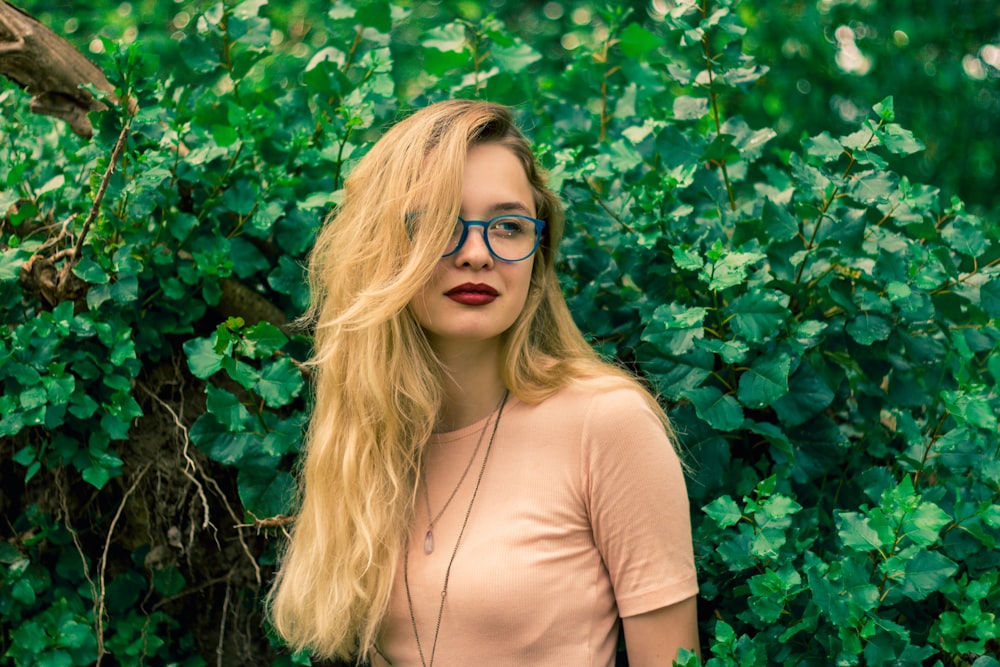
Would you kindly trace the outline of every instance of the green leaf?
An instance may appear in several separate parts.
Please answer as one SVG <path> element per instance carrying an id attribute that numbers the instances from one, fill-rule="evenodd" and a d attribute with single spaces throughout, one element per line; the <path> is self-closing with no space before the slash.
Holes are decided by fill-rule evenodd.
<path id="1" fill-rule="evenodd" d="M 908 598 L 919 601 L 925 599 L 928 595 L 942 590 L 946 582 L 958 571 L 958 566 L 955 562 L 938 552 L 924 550 L 920 550 L 904 561 L 905 578 L 898 585 L 899 591 Z"/>
<path id="2" fill-rule="evenodd" d="M 704 260 L 696 249 L 677 245 L 670 245 L 674 263 L 679 269 L 690 270 L 696 270 L 701 269 L 704 265 Z"/>
<path id="3" fill-rule="evenodd" d="M 44 629 L 37 621 L 30 620 L 22 623 L 10 632 L 13 646 L 28 652 L 26 657 L 30 657 L 34 661 L 43 650 L 49 646 L 50 640 Z"/>
<path id="4" fill-rule="evenodd" d="M 775 402 L 773 406 L 783 424 L 797 427 L 828 408 L 832 403 L 835 397 L 835 393 L 824 378 L 808 363 L 802 363 L 789 380 L 789 393 Z"/>
<path id="5" fill-rule="evenodd" d="M 165 597 L 173 596 L 181 592 L 186 584 L 186 580 L 180 571 L 176 566 L 168 566 L 153 571 L 152 578 L 153 588 L 161 595 Z"/>
<path id="6" fill-rule="evenodd" d="M 260 374 L 254 367 L 243 361 L 232 357 L 223 357 L 221 367 L 226 371 L 230 378 L 237 382 L 245 389 L 251 389 L 256 385 L 260 378 Z"/>
<path id="7" fill-rule="evenodd" d="M 492 55 L 501 69 L 506 72 L 521 72 L 534 63 L 541 59 L 541 54 L 524 42 L 518 40 L 513 44 L 509 46 L 494 45 L 491 50 Z"/>
<path id="8" fill-rule="evenodd" d="M 740 377 L 737 395 L 741 403 L 748 407 L 756 409 L 769 406 L 783 396 L 788 393 L 788 379 L 791 363 L 790 357 L 785 354 L 773 354 L 760 357 Z"/>
<path id="9" fill-rule="evenodd" d="M 751 594 L 748 603 L 752 611 L 765 623 L 772 623 L 777 622 L 784 610 L 790 592 L 802 584 L 801 576 L 788 563 L 778 571 L 768 568 L 762 574 L 751 577 L 747 582 Z"/>
<path id="10" fill-rule="evenodd" d="M 714 137 L 712 141 L 701 155 L 701 160 L 709 162 L 719 163 L 738 160 L 740 156 L 739 150 L 735 147 L 734 142 L 735 137 L 733 135 L 720 133 Z"/>
<path id="11" fill-rule="evenodd" d="M 36 594 L 30 582 L 27 578 L 22 578 L 17 580 L 10 590 L 10 597 L 24 605 L 29 606 L 34 605 L 36 600 Z"/>
<path id="12" fill-rule="evenodd" d="M 787 295 L 771 291 L 755 290 L 748 292 L 732 301 L 725 311 L 730 318 L 730 325 L 735 333 L 750 342 L 759 342 L 769 339 L 779 332 L 791 314 L 786 306 L 789 300 Z"/>
<path id="13" fill-rule="evenodd" d="M 869 346 L 876 342 L 887 340 L 893 331 L 890 323 L 885 317 L 867 312 L 863 312 L 852 320 L 846 327 L 846 331 L 855 340 L 862 345 Z"/>
<path id="14" fill-rule="evenodd" d="M 268 322 L 262 321 L 243 332 L 245 340 L 253 346 L 253 358 L 262 358 L 273 354 L 278 351 L 288 342 L 288 338 L 279 328 Z"/>
<path id="15" fill-rule="evenodd" d="M 879 550 L 885 545 L 877 531 L 871 526 L 869 517 L 856 512 L 837 511 L 835 515 L 838 528 L 838 534 L 845 546 L 856 551 L 865 552 Z"/>
<path id="16" fill-rule="evenodd" d="M 110 479 L 120 474 L 123 463 L 117 455 L 112 452 L 100 452 L 95 458 L 93 450 L 91 450 L 92 463 L 81 471 L 81 477 L 87 482 L 98 489 L 102 489 Z"/>
<path id="17" fill-rule="evenodd" d="M 364 2 L 356 2 L 357 10 L 357 20 L 360 25 L 373 28 L 380 33 L 385 34 L 389 33 L 392 28 L 393 9 L 398 7 L 383 0 L 367 0 Z"/>
<path id="18" fill-rule="evenodd" d="M 244 432 L 236 433 L 230 432 L 210 411 L 199 416 L 192 426 L 189 433 L 191 439 L 198 448 L 215 461 L 227 465 L 233 465 L 238 463 L 245 457 L 259 454 L 261 439 L 257 434 Z"/>
<path id="19" fill-rule="evenodd" d="M 686 96 L 679 96 L 674 100 L 673 107 L 673 115 L 676 120 L 696 120 L 705 116 L 709 111 L 709 100 L 706 98 L 698 98 Z"/>
<path id="20" fill-rule="evenodd" d="M 105 284 L 109 282 L 109 277 L 103 268 L 92 259 L 84 257 L 74 266 L 72 271 L 76 276 L 89 283 L 94 284 Z"/>
<path id="21" fill-rule="evenodd" d="M 742 516 L 740 509 L 736 502 L 729 496 L 724 496 L 715 500 L 702 508 L 703 512 L 715 521 L 716 525 L 720 528 L 727 528 L 738 523 Z"/>
<path id="22" fill-rule="evenodd" d="M 890 122 L 895 119 L 894 106 L 894 101 L 893 96 L 889 95 L 873 106 L 873 110 L 883 121 Z"/>
<path id="23" fill-rule="evenodd" d="M 431 29 L 421 41 L 421 45 L 425 48 L 446 52 L 461 52 L 465 50 L 467 42 L 465 25 L 459 22 L 452 22 L 441 26 Z"/>
<path id="24" fill-rule="evenodd" d="M 274 361 L 264 366 L 254 390 L 264 401 L 267 406 L 273 408 L 281 407 L 289 403 L 300 394 L 304 386 L 304 382 L 300 371 L 288 357 L 281 357 Z"/>
<path id="25" fill-rule="evenodd" d="M 898 178 L 894 173 L 878 170 L 856 174 L 848 189 L 849 193 L 860 203 L 870 205 L 889 202 L 892 195 L 898 188 Z"/>
<path id="26" fill-rule="evenodd" d="M 640 24 L 634 22 L 628 24 L 625 29 L 621 31 L 619 38 L 621 47 L 624 54 L 629 58 L 640 58 L 650 51 L 660 46 L 662 42 L 661 38 Z"/>
<path id="27" fill-rule="evenodd" d="M 979 258 L 992 245 L 983 230 L 979 219 L 966 216 L 958 216 L 945 226 L 942 231 L 942 237 L 957 251 L 972 258 Z"/>
<path id="28" fill-rule="evenodd" d="M 228 391 L 208 384 L 206 388 L 207 399 L 206 404 L 208 411 L 214 415 L 222 425 L 232 432 L 238 432 L 246 429 L 250 420 L 250 413 L 238 398 Z"/>
<path id="29" fill-rule="evenodd" d="M 1000 319 L 1000 277 L 994 274 L 989 281 L 982 285 L 980 289 L 980 305 L 990 319 Z M 1000 378 L 996 381 L 1000 384 Z"/>
<path id="30" fill-rule="evenodd" d="M 721 257 L 709 266 L 702 269 L 703 280 L 708 283 L 708 289 L 714 292 L 726 289 L 743 283 L 746 279 L 747 272 L 752 265 L 767 257 L 761 252 L 738 252 L 722 251 Z"/>
<path id="31" fill-rule="evenodd" d="M 238 491 L 244 508 L 258 518 L 266 518 L 289 513 L 295 496 L 295 481 L 291 474 L 278 468 L 279 459 L 275 457 L 260 457 L 239 468 L 237 479 Z"/>
<path id="32" fill-rule="evenodd" d="M 821 161 L 826 162 L 834 161 L 844 154 L 845 150 L 843 145 L 826 131 L 818 135 L 804 140 L 803 145 L 808 155 L 819 158 Z"/>
<path id="33" fill-rule="evenodd" d="M 882 142 L 890 152 L 899 155 L 907 155 L 924 150 L 925 146 L 912 132 L 903 128 L 897 124 L 893 123 L 889 123 L 883 127 L 880 137 Z"/>
<path id="34" fill-rule="evenodd" d="M 958 390 L 948 390 L 941 392 L 941 396 L 949 412 L 961 422 L 989 430 L 994 432 L 998 426 L 998 420 L 996 411 L 992 405 L 989 393 L 985 389 L 971 390 L 966 391 Z"/>
<path id="35" fill-rule="evenodd" d="M 227 125 L 213 125 L 211 128 L 213 138 L 217 145 L 221 147 L 227 147 L 233 145 L 239 139 L 239 135 L 235 128 Z"/>
<path id="36" fill-rule="evenodd" d="M 185 342 L 182 347 L 186 355 L 188 366 L 194 376 L 200 379 L 206 379 L 221 369 L 223 356 L 214 350 L 216 337 L 214 334 L 208 338 L 191 339 Z"/>
<path id="37" fill-rule="evenodd" d="M 741 340 L 732 340 L 706 339 L 700 338 L 695 340 L 696 346 L 702 349 L 708 350 L 719 356 L 725 364 L 734 364 L 744 362 L 749 351 L 749 346 Z"/>
<path id="38" fill-rule="evenodd" d="M 696 388 L 711 374 L 711 369 L 701 365 L 701 360 L 696 353 L 689 353 L 680 359 L 664 359 L 661 354 L 657 354 L 655 360 L 642 366 L 654 378 L 659 392 L 671 400 L 681 400 L 687 392 Z"/>
<path id="39" fill-rule="evenodd" d="M 921 502 L 914 511 L 906 515 L 902 525 L 904 533 L 918 546 L 926 547 L 931 545 L 937 541 L 941 530 L 944 526 L 951 522 L 951 517 L 938 506 L 930 502 Z"/>
<path id="40" fill-rule="evenodd" d="M 205 39 L 197 35 L 189 35 L 181 44 L 181 48 L 178 49 L 181 60 L 190 68 L 199 74 L 206 74 L 220 67 L 221 61 L 218 53 Z"/>
<path id="41" fill-rule="evenodd" d="M 798 223 L 786 207 L 774 203 L 770 198 L 765 198 L 761 217 L 765 231 L 770 239 L 777 241 L 787 241 L 796 237 L 799 232 Z"/>
<path id="42" fill-rule="evenodd" d="M 686 392 L 686 396 L 695 407 L 697 415 L 714 428 L 720 431 L 733 431 L 738 429 L 742 426 L 744 417 L 742 407 L 732 396 L 723 394 L 717 387 L 703 387 Z"/>
<path id="43" fill-rule="evenodd" d="M 4 249 L 0 254 L 0 282 L 17 281 L 21 272 L 21 267 L 27 256 L 22 249 L 18 248 Z"/>
<path id="44" fill-rule="evenodd" d="M 643 330 L 642 339 L 654 345 L 659 349 L 670 354 L 677 356 L 684 354 L 692 349 L 696 340 L 704 337 L 704 329 L 702 323 L 707 313 L 707 309 L 700 307 L 685 308 L 676 304 L 670 303 L 659 306 L 653 313 L 652 322 Z"/>

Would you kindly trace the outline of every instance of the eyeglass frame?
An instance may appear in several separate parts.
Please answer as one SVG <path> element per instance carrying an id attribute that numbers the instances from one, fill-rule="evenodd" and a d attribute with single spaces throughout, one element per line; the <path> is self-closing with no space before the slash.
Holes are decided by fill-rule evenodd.
<path id="1" fill-rule="evenodd" d="M 509 263 L 514 263 L 526 260 L 536 253 L 540 245 L 543 232 L 547 223 L 543 220 L 520 214 L 502 214 L 487 220 L 467 220 L 458 215 L 458 220 L 463 226 L 462 232 L 454 249 L 441 257 L 446 258 L 457 254 L 464 245 L 468 238 L 470 226 L 479 226 L 483 228 L 482 236 L 486 247 L 492 257 L 497 260 Z M 536 236 L 534 246 L 528 254 L 518 259 L 507 259 L 499 256 L 490 245 L 488 234 L 489 225 L 495 221 L 503 218 L 516 218 L 530 221 L 535 225 Z"/>

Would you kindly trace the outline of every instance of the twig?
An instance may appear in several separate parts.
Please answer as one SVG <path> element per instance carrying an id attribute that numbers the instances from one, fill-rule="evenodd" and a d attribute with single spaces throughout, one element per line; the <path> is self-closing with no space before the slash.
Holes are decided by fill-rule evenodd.
<path id="1" fill-rule="evenodd" d="M 206 476 L 205 481 L 212 487 L 233 520 L 235 524 L 240 524 L 241 520 L 236 514 L 225 495 L 214 479 Z M 242 531 L 237 528 L 237 536 L 242 547 L 253 567 L 255 572 L 255 579 L 258 586 L 262 585 L 262 575 L 260 567 L 257 562 L 243 537 Z"/>
<path id="2" fill-rule="evenodd" d="M 96 218 L 110 182 L 111 178 L 124 150 L 130 128 L 131 118 L 123 126 L 111 155 L 110 161 L 106 169 L 95 198 L 73 250 L 72 258 L 73 262 L 78 259 L 82 250 L 82 246 L 93 222 Z"/>
<path id="3" fill-rule="evenodd" d="M 81 559 L 84 576 L 90 587 L 95 603 L 95 620 L 100 617 L 97 611 L 96 603 L 99 597 L 96 584 L 91 576 L 83 547 L 78 534 L 71 522 L 67 499 L 67 493 L 63 476 L 65 468 L 58 468 L 54 476 L 59 494 L 60 505 L 63 513 L 63 522 L 66 528 L 71 535 L 76 549 Z M 95 631 L 97 638 L 99 655 L 104 652 L 103 635 L 99 626 L 95 622 Z"/>
<path id="4" fill-rule="evenodd" d="M 143 384 L 139 383 L 137 386 L 169 413 L 183 438 L 182 454 L 187 465 L 181 471 L 195 486 L 203 507 L 203 515 L 202 530 L 211 525 L 209 504 L 203 486 L 190 470 L 204 474 L 188 452 L 190 443 L 189 430 L 185 426 L 177 413 L 164 401 Z"/>
<path id="5" fill-rule="evenodd" d="M 183 440 L 182 454 L 189 469 L 197 469 L 197 465 L 188 453 L 188 448 L 190 444 L 189 432 L 175 411 L 164 401 L 143 384 L 139 383 L 138 387 L 142 389 L 147 395 L 155 401 L 170 414 L 176 425 L 182 434 Z"/>
<path id="6" fill-rule="evenodd" d="M 227 582 L 221 616 L 219 635 L 219 639 L 216 651 L 217 657 L 217 666 L 222 667 L 224 658 L 224 642 L 226 623 L 226 619 L 230 602 L 231 588 Z"/>
<path id="7" fill-rule="evenodd" d="M 254 522 L 237 524 L 234 527 L 238 529 L 247 528 L 254 528 L 258 534 L 262 530 L 273 528 L 279 528 L 289 540 L 291 536 L 285 527 L 290 524 L 294 523 L 296 516 L 292 515 L 285 515 L 281 514 L 262 519 L 258 518 L 251 513 L 254 518 Z"/>
<path id="8" fill-rule="evenodd" d="M 100 562 L 98 584 L 98 596 L 95 608 L 95 621 L 97 628 L 98 654 L 95 664 L 99 667 L 105 652 L 103 641 L 103 616 L 105 609 L 105 601 L 106 593 L 105 576 L 108 553 L 110 549 L 111 540 L 117 523 L 131 494 L 135 491 L 152 463 L 147 463 L 140 471 L 130 487 L 124 495 L 109 528 Z"/>
<path id="9" fill-rule="evenodd" d="M 221 583 L 229 584 L 232 579 L 232 572 L 223 576 L 214 578 L 202 583 L 197 586 L 185 589 L 179 593 L 159 601 L 153 605 L 152 609 L 155 611 L 173 602 L 191 595 L 199 593 L 206 589 Z"/>

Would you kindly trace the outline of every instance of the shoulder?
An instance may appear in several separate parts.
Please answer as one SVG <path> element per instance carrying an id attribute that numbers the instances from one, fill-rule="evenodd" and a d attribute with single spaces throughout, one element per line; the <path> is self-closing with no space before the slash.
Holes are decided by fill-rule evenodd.
<path id="1" fill-rule="evenodd" d="M 571 416 L 583 427 L 585 433 L 613 432 L 619 429 L 633 430 L 636 425 L 651 426 L 661 433 L 664 429 L 661 411 L 652 396 L 637 383 L 619 377 L 578 380 L 568 383 L 536 406 L 540 414 Z"/>

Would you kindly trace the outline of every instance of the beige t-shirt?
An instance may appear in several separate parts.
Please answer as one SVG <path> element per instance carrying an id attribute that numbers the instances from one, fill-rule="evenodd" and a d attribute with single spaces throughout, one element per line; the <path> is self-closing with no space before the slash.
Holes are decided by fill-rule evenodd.
<path id="1" fill-rule="evenodd" d="M 452 565 L 435 648 L 434 642 L 446 570 L 470 502 L 490 436 L 488 429 L 467 476 L 433 530 L 435 549 L 429 556 L 423 551 L 428 519 L 426 503 L 420 493 L 409 543 L 408 574 L 412 610 L 425 660 L 439 667 L 497 666 L 571 667 L 614 665 L 620 618 L 639 614 L 685 600 L 697 593 L 687 495 L 680 463 L 660 424 L 636 390 L 599 391 L 571 387 L 534 406 L 511 398 L 505 406 L 479 489 Z M 425 459 L 432 515 L 439 511 L 458 482 L 487 423 L 483 420 L 460 430 L 435 436 L 428 446 Z M 421 666 L 404 583 L 402 558 L 378 648 L 394 667 Z M 387 664 L 378 655 L 372 664 Z"/>

